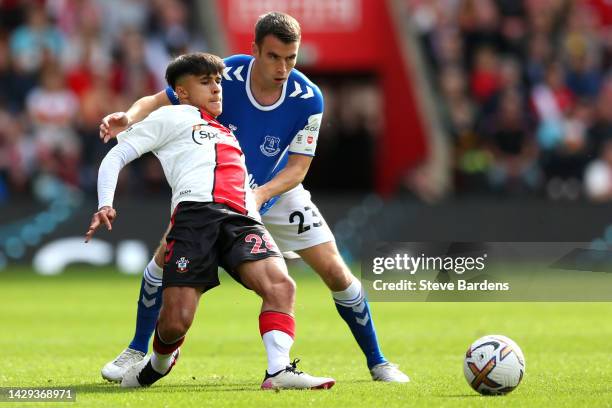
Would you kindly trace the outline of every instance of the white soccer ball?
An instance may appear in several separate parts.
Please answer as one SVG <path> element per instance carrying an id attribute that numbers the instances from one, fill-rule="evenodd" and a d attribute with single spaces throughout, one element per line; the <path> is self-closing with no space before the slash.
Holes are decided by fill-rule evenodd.
<path id="1" fill-rule="evenodd" d="M 518 345 L 506 336 L 498 335 L 489 335 L 476 340 L 467 350 L 464 362 L 464 372 L 466 380 L 474 390 L 484 395 L 502 395 L 510 392 L 516 388 L 523 378 L 525 371 L 525 360 L 522 352 Z"/>

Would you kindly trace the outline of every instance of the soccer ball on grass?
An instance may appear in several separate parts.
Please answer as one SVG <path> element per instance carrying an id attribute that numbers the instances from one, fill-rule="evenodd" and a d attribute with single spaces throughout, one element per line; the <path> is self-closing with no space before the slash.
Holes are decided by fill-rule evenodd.
<path id="1" fill-rule="evenodd" d="M 472 388 L 483 395 L 501 395 L 509 393 L 517 387 L 523 378 L 525 371 L 525 361 L 522 351 L 516 343 L 507 337 L 500 335 L 489 335 L 478 339 L 468 348 L 464 361 L 464 372 L 466 379 Z"/>

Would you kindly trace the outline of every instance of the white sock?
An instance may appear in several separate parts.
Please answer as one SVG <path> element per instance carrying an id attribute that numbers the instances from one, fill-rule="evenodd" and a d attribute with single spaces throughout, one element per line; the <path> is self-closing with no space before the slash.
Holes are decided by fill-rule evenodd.
<path id="1" fill-rule="evenodd" d="M 362 290 L 362 286 L 359 280 L 355 279 L 345 290 L 331 293 L 336 303 L 342 306 L 348 307 L 352 307 L 357 305 L 362 302 L 365 296 Z"/>
<path id="2" fill-rule="evenodd" d="M 157 265 L 154 258 L 152 258 L 146 267 L 144 271 L 144 278 L 147 283 L 154 286 L 161 286 L 162 284 L 163 272 L 163 268 Z"/>
<path id="3" fill-rule="evenodd" d="M 156 371 L 161 374 L 166 374 L 170 368 L 173 360 L 173 353 L 165 355 L 158 354 L 154 351 L 151 357 L 151 362 L 152 368 Z"/>
<path id="4" fill-rule="evenodd" d="M 269 374 L 273 374 L 284 369 L 290 364 L 290 360 L 289 353 L 294 341 L 287 333 L 277 330 L 272 330 L 263 334 L 262 337 L 266 351 L 268 360 L 268 367 L 267 371 Z"/>
<path id="5" fill-rule="evenodd" d="M 159 373 L 165 375 L 170 369 L 175 359 L 173 357 L 181 345 L 183 344 L 185 337 L 183 336 L 171 343 L 166 343 L 159 335 L 156 328 L 156 331 L 153 343 L 153 352 L 151 356 L 151 364 L 153 369 Z M 162 354 L 162 352 L 167 352 L 171 350 L 173 351 L 167 354 Z"/>

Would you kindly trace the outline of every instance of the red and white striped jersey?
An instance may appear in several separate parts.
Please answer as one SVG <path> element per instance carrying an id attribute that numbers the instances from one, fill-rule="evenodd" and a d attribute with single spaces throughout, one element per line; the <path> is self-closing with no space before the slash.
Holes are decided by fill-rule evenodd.
<path id="1" fill-rule="evenodd" d="M 230 130 L 223 126 L 207 113 L 189 105 L 164 106 L 152 113 L 144 120 L 132 126 L 117 136 L 119 143 L 128 143 L 141 155 L 150 151 L 159 159 L 168 182 L 172 189 L 172 213 L 179 202 L 188 201 L 222 203 L 243 214 L 259 219 L 251 189 L 249 188 L 244 156 L 237 140 Z"/>

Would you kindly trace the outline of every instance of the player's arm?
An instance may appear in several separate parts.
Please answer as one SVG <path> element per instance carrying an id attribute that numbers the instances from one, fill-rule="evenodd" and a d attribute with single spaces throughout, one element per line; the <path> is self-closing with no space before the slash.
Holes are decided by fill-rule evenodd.
<path id="1" fill-rule="evenodd" d="M 285 167 L 272 179 L 268 182 L 254 190 L 254 195 L 258 210 L 263 203 L 278 195 L 288 191 L 300 184 L 304 179 L 309 169 L 313 156 L 298 154 L 291 154 Z"/>
<path id="2" fill-rule="evenodd" d="M 137 101 L 125 112 L 115 112 L 104 117 L 99 127 L 99 134 L 101 139 L 106 143 L 112 138 L 116 138 L 117 134 L 124 130 L 133 124 L 141 121 L 152 112 L 161 107 L 171 104 L 167 89 L 154 95 L 146 96 Z"/>
<path id="3" fill-rule="evenodd" d="M 123 167 L 143 154 L 161 147 L 172 137 L 174 125 L 172 117 L 167 114 L 163 114 L 158 111 L 117 136 L 119 143 L 110 150 L 101 163 L 98 175 L 98 211 L 94 214 L 85 238 L 85 242 L 89 241 L 99 227 L 104 224 L 108 230 L 112 230 L 112 223 L 117 214 L 113 208 L 113 201 L 119 173 Z"/>
<path id="4" fill-rule="evenodd" d="M 122 168 L 130 162 L 139 157 L 138 152 L 128 143 L 121 143 L 112 148 L 105 157 L 100 165 L 98 177 L 98 211 L 94 213 L 89 227 L 85 237 L 85 242 L 89 241 L 100 226 L 105 225 L 108 230 L 112 230 L 112 223 L 116 217 L 116 212 L 113 206 L 113 200 L 119 174 Z"/>

